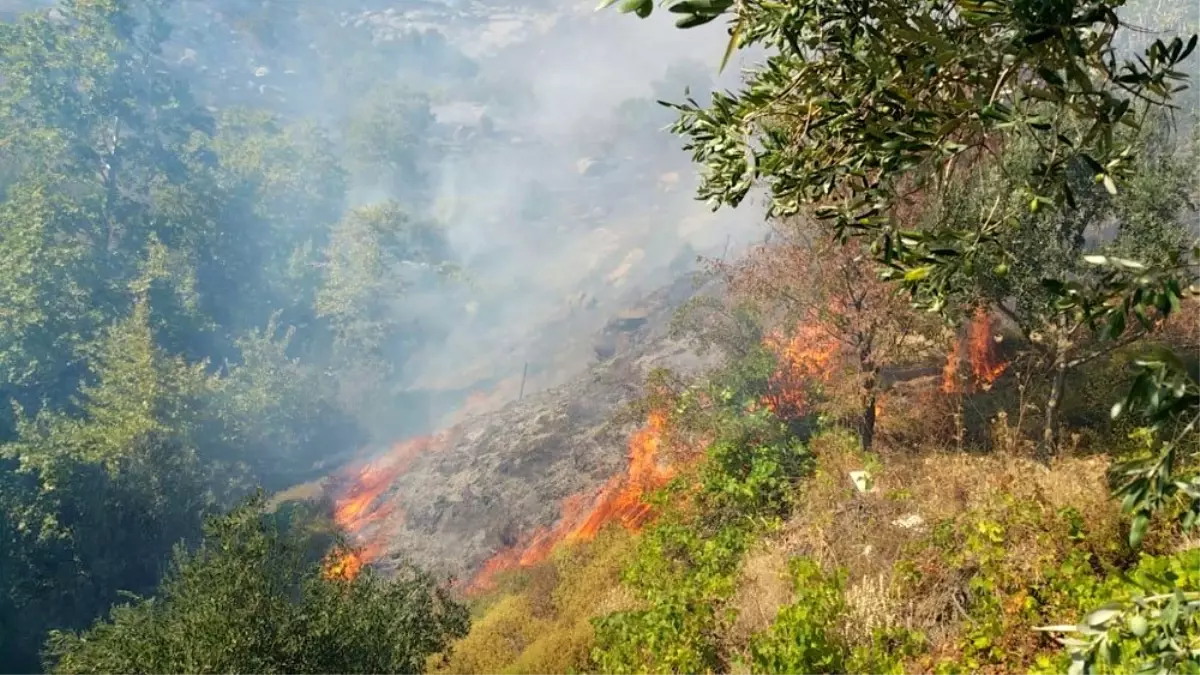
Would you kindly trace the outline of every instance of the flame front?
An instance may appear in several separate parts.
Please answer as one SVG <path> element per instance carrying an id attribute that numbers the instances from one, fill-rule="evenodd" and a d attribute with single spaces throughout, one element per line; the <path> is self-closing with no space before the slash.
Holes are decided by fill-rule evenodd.
<path id="1" fill-rule="evenodd" d="M 396 506 L 394 499 L 385 499 L 384 495 L 398 478 L 405 473 L 420 455 L 445 447 L 448 436 L 445 432 L 433 435 L 414 438 L 394 444 L 388 453 L 353 472 L 349 480 L 349 487 L 334 502 L 334 521 L 359 547 L 354 551 L 342 551 L 338 555 L 342 562 L 331 563 L 329 567 L 339 569 L 337 575 L 349 578 L 356 576 L 363 565 L 371 563 L 385 552 L 391 527 L 379 527 L 380 522 L 388 519 L 393 527 L 403 522 L 404 511 Z"/>
<path id="2" fill-rule="evenodd" d="M 553 527 L 537 529 L 522 543 L 498 553 L 488 560 L 475 577 L 469 588 L 475 592 L 494 587 L 496 574 L 506 570 L 533 566 L 547 559 L 558 544 L 565 542 L 590 541 L 608 524 L 615 522 L 630 530 L 638 530 L 652 516 L 652 507 L 643 501 L 647 495 L 666 484 L 674 474 L 671 469 L 659 465 L 659 453 L 667 421 L 666 414 L 652 411 L 645 426 L 634 433 L 629 442 L 629 465 L 627 473 L 616 476 L 593 495 L 573 495 L 563 501 L 560 518 Z"/>
<path id="3" fill-rule="evenodd" d="M 964 389 L 959 379 L 963 360 L 968 362 L 973 386 L 985 389 L 989 388 L 1006 370 L 1009 364 L 999 360 L 995 352 L 995 341 L 992 336 L 991 321 L 989 314 L 983 307 L 977 308 L 967 329 L 964 358 L 964 341 L 957 339 L 943 369 L 942 391 L 946 393 L 959 393 Z"/>
<path id="4" fill-rule="evenodd" d="M 533 566 L 549 558 L 555 547 L 564 542 L 591 541 L 608 523 L 617 523 L 629 530 L 639 530 L 653 515 L 653 508 L 645 502 L 645 497 L 668 482 L 674 474 L 672 469 L 660 466 L 659 457 L 668 416 L 656 411 L 649 415 L 646 425 L 632 435 L 629 444 L 629 467 L 626 473 L 614 477 L 593 496 L 575 495 L 564 500 L 559 520 L 551 527 L 539 528 L 517 545 L 501 551 L 487 561 L 468 587 L 469 591 L 482 591 L 494 587 L 496 575 L 502 571 Z M 779 357 L 780 366 L 769 381 L 770 391 L 762 403 L 781 416 L 802 414 L 806 405 L 806 386 L 813 381 L 828 381 L 831 375 L 829 364 L 839 350 L 838 344 L 815 327 L 802 328 L 790 339 L 777 332 L 764 338 L 764 344 Z"/>

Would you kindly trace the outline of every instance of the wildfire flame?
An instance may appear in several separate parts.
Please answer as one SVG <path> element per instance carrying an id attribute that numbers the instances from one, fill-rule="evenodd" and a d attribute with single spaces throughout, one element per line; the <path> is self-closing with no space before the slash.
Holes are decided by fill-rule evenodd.
<path id="1" fill-rule="evenodd" d="M 559 520 L 552 526 L 536 530 L 519 544 L 501 551 L 488 560 L 468 587 L 469 591 L 483 591 L 495 586 L 497 574 L 506 570 L 530 567 L 547 560 L 558 544 L 592 540 L 608 523 L 617 523 L 627 529 L 637 531 L 653 516 L 652 507 L 643 500 L 647 495 L 667 483 L 674 474 L 673 470 L 659 465 L 659 454 L 667 421 L 666 414 L 652 411 L 645 426 L 632 436 L 629 443 L 629 467 L 626 473 L 614 477 L 593 496 L 575 495 L 564 500 Z M 800 415 L 805 409 L 807 385 L 813 381 L 827 381 L 832 374 L 828 366 L 838 351 L 838 344 L 813 327 L 802 327 L 791 339 L 778 332 L 764 337 L 764 344 L 779 356 L 780 367 L 769 380 L 770 393 L 761 402 L 780 415 Z"/>
<path id="2" fill-rule="evenodd" d="M 664 413 L 651 412 L 645 426 L 633 434 L 629 443 L 629 471 L 611 478 L 597 493 L 570 496 L 562 502 L 560 519 L 552 526 L 536 530 L 520 544 L 501 551 L 487 561 L 472 581 L 469 591 L 481 591 L 494 587 L 496 574 L 506 570 L 533 566 L 547 559 L 558 544 L 565 542 L 590 541 L 609 523 L 618 523 L 627 529 L 637 530 L 652 516 L 652 507 L 644 502 L 644 497 L 667 483 L 675 473 L 669 468 L 660 466 L 658 457 L 667 420 Z"/>
<path id="3" fill-rule="evenodd" d="M 357 577 L 365 563 L 362 554 L 357 551 L 345 549 L 337 549 L 331 553 L 325 564 L 323 571 L 325 578 L 331 580 L 338 579 L 350 581 Z"/>
<path id="4" fill-rule="evenodd" d="M 448 433 L 443 433 L 413 438 L 394 444 L 389 452 L 373 461 L 350 472 L 347 489 L 334 502 L 334 522 L 360 546 L 355 552 L 342 551 L 341 557 L 355 559 L 339 566 L 352 579 L 364 565 L 376 560 L 385 550 L 389 529 L 371 526 L 389 519 L 394 526 L 403 520 L 403 510 L 397 507 L 394 501 L 382 498 L 396 480 L 408 470 L 416 459 L 424 453 L 438 450 L 446 445 Z"/>
<path id="5" fill-rule="evenodd" d="M 668 483 L 675 471 L 659 464 L 659 453 L 667 421 L 665 413 L 651 412 L 645 425 L 630 437 L 628 471 L 613 477 L 596 492 L 574 495 L 562 501 L 559 520 L 552 526 L 536 529 L 520 543 L 497 553 L 486 562 L 467 589 L 477 591 L 493 587 L 497 573 L 509 569 L 533 566 L 547 559 L 559 543 L 592 540 L 608 523 L 617 523 L 629 530 L 639 530 L 652 515 L 652 507 L 643 500 L 650 493 Z M 327 566 L 327 575 L 351 579 L 385 550 L 386 533 L 377 528 L 368 533 L 369 526 L 382 520 L 401 516 L 392 502 L 380 498 L 420 455 L 446 446 L 446 432 L 399 442 L 386 455 L 358 469 L 351 478 L 349 488 L 335 502 L 335 521 L 361 544 L 360 550 L 342 552 Z M 764 338 L 764 343 L 780 357 L 780 367 L 769 380 L 770 393 L 761 402 L 783 417 L 802 414 L 806 403 L 806 385 L 813 381 L 827 381 L 832 374 L 828 367 L 839 346 L 815 328 L 801 328 L 791 339 L 777 332 Z M 469 396 L 466 406 L 452 417 L 453 424 L 470 414 L 474 408 L 491 405 L 494 393 Z"/>
<path id="6" fill-rule="evenodd" d="M 833 374 L 829 365 L 839 350 L 838 344 L 826 335 L 815 325 L 800 326 L 792 338 L 785 337 L 779 330 L 764 336 L 763 343 L 778 358 L 779 366 L 768 382 L 769 393 L 763 397 L 762 403 L 774 413 L 784 419 L 793 419 L 802 415 L 807 407 L 808 386 L 813 382 L 827 382 Z"/>
<path id="7" fill-rule="evenodd" d="M 428 436 L 421 436 L 397 442 L 382 456 L 348 471 L 347 486 L 334 501 L 334 521 L 360 546 L 356 551 L 345 550 L 335 551 L 326 569 L 327 574 L 349 579 L 355 578 L 363 566 L 375 560 L 385 552 L 389 530 L 371 526 L 389 519 L 394 527 L 403 522 L 403 511 L 391 500 L 381 499 L 398 478 L 404 474 L 421 455 L 447 447 L 451 431 L 465 419 L 476 413 L 494 409 L 517 393 L 519 379 L 509 378 L 490 391 L 475 392 L 469 395 L 463 405 L 448 417 L 445 430 Z"/>
<path id="8" fill-rule="evenodd" d="M 977 308 L 967 329 L 966 340 L 956 340 L 952 351 L 943 369 L 942 391 L 946 393 L 960 393 L 964 390 L 960 378 L 961 365 L 964 360 L 969 364 L 972 385 L 986 390 L 1005 372 L 1009 364 L 998 359 L 995 350 L 995 341 L 992 336 L 991 321 L 989 314 L 983 307 Z"/>

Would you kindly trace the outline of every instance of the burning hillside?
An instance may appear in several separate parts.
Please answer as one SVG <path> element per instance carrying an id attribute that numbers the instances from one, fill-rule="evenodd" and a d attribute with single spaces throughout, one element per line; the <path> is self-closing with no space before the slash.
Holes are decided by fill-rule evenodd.
<path id="1" fill-rule="evenodd" d="M 330 564 L 330 573 L 351 577 L 364 562 L 387 571 L 400 556 L 484 586 L 494 573 L 504 568 L 532 564 L 544 559 L 559 541 L 592 538 L 608 521 L 638 528 L 649 515 L 643 496 L 666 483 L 672 472 L 660 463 L 659 446 L 664 416 L 655 414 L 642 422 L 619 414 L 624 405 L 641 396 L 646 373 L 659 366 L 694 373 L 708 364 L 682 343 L 667 338 L 669 320 L 675 308 L 695 292 L 690 279 L 682 280 L 645 300 L 634 321 L 627 312 L 616 318 L 600 339 L 614 344 L 612 353 L 581 376 L 565 384 L 496 406 L 496 396 L 485 392 L 470 398 L 443 430 L 433 435 L 402 440 L 371 460 L 348 468 L 327 483 L 335 504 L 335 519 L 361 548 L 356 558 L 347 553 Z"/>
<path id="2" fill-rule="evenodd" d="M 476 590 L 491 586 L 496 572 L 542 563 L 560 542 L 591 540 L 609 522 L 638 530 L 652 514 L 644 498 L 672 478 L 673 468 L 663 463 L 661 447 L 666 415 L 653 411 L 646 420 L 620 419 L 621 406 L 641 396 L 646 373 L 659 365 L 696 373 L 706 364 L 685 345 L 666 338 L 670 315 L 693 291 L 686 280 L 653 296 L 645 311 L 619 313 L 601 337 L 607 353 L 587 373 L 565 384 L 521 398 L 507 386 L 469 396 L 439 433 L 402 440 L 369 461 L 349 467 L 328 485 L 334 497 L 336 521 L 350 534 L 359 551 L 345 552 L 330 564 L 329 573 L 350 578 L 366 563 L 387 571 L 401 556 L 457 577 Z M 811 386 L 830 382 L 840 345 L 812 326 L 801 326 L 792 334 L 771 333 L 763 341 L 781 360 L 763 403 L 785 417 L 805 410 Z M 955 344 L 945 366 L 942 391 L 960 393 L 988 387 L 1007 367 L 996 355 L 989 316 L 981 310 Z"/>
<path id="3" fill-rule="evenodd" d="M 673 474 L 672 469 L 660 465 L 659 449 L 666 422 L 666 414 L 653 411 L 644 427 L 633 434 L 629 443 L 628 472 L 615 476 L 593 494 L 575 494 L 563 500 L 561 516 L 554 526 L 539 528 L 516 545 L 499 552 L 486 562 L 471 583 L 471 589 L 480 590 L 492 587 L 496 573 L 506 570 L 535 565 L 547 559 L 557 545 L 564 542 L 589 541 L 608 523 L 617 523 L 629 529 L 637 530 L 651 516 L 651 507 L 644 500 L 651 492 L 665 484 Z"/>

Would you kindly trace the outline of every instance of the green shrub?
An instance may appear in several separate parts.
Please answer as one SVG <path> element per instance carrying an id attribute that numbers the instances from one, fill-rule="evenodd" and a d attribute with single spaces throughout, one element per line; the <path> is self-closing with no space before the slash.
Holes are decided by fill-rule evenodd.
<path id="1" fill-rule="evenodd" d="M 1169 556 L 1143 555 L 1137 567 L 1128 574 L 1116 574 L 1106 580 L 1105 586 L 1110 595 L 1109 601 L 1085 616 L 1078 626 L 1052 626 L 1042 630 L 1067 634 L 1061 639 L 1070 657 L 1069 673 L 1103 673 L 1152 672 L 1193 674 L 1200 673 L 1200 549 L 1194 548 Z M 1060 665 L 1068 659 L 1060 659 L 1050 665 Z"/>
<path id="2" fill-rule="evenodd" d="M 700 463 L 697 482 L 690 487 L 674 483 L 665 515 L 642 536 L 636 555 L 623 574 L 623 581 L 643 607 L 596 618 L 596 647 L 592 653 L 593 668 L 606 673 L 657 672 L 727 672 L 729 657 L 721 647 L 721 633 L 735 618 L 728 602 L 736 589 L 737 574 L 747 549 L 767 530 L 789 514 L 797 481 L 811 466 L 809 452 L 771 412 L 755 406 L 752 385 L 767 371 L 758 360 L 750 359 L 744 370 L 732 365 L 725 375 L 738 389 L 723 388 L 718 381 L 707 397 L 719 405 L 696 416 L 705 406 L 688 405 L 692 397 L 683 397 L 681 419 L 715 434 Z"/>
<path id="3" fill-rule="evenodd" d="M 427 656 L 441 651 L 469 630 L 467 610 L 454 602 L 427 572 L 404 565 L 393 579 L 384 579 L 368 567 L 351 580 L 328 576 L 319 562 L 308 560 L 309 542 L 292 529 L 284 529 L 276 515 L 263 515 L 263 497 L 257 496 L 223 517 L 207 522 L 203 544 L 191 553 L 180 548 L 156 596 L 113 607 L 109 616 L 82 633 L 52 631 L 46 647 L 51 672 L 88 673 L 118 672 L 229 673 L 409 673 L 423 670 Z"/>
<path id="4" fill-rule="evenodd" d="M 832 575 L 825 575 L 818 564 L 803 557 L 791 560 L 791 569 L 796 595 L 795 602 L 781 610 L 770 630 L 752 640 L 750 650 L 753 673 L 844 673 L 851 651 L 839 634 L 838 625 L 842 621 L 846 606 L 843 593 L 845 576 L 842 571 Z"/>

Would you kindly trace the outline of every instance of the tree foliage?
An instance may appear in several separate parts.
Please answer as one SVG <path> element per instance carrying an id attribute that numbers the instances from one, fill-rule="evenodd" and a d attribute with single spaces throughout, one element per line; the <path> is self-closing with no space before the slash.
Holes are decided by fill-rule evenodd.
<path id="1" fill-rule="evenodd" d="M 1119 55 L 1116 36 L 1129 32 L 1117 15 L 1122 0 L 999 1 L 995 0 L 890 0 L 846 3 L 814 0 L 792 3 L 674 0 L 666 4 L 685 29 L 727 16 L 732 27 L 724 62 L 738 49 L 765 48 L 766 62 L 750 70 L 740 91 L 716 93 L 708 106 L 691 101 L 671 106 L 680 114 L 673 130 L 683 136 L 703 174 L 698 196 L 715 206 L 737 206 L 757 186 L 769 192 L 768 216 L 806 215 L 826 224 L 831 237 L 865 237 L 886 277 L 909 291 L 917 305 L 943 311 L 987 270 L 1003 278 L 1011 261 L 1026 262 L 1020 246 L 1040 246 L 1032 273 L 1050 298 L 1039 300 L 1038 310 L 1056 330 L 1056 382 L 1069 364 L 1065 345 L 1085 329 L 1101 340 L 1120 341 L 1149 330 L 1181 309 L 1183 298 L 1194 291 L 1194 266 L 1200 259 L 1200 248 L 1170 248 L 1144 260 L 1093 254 L 1079 260 L 1084 229 L 1097 224 L 1109 195 L 1120 202 L 1144 173 L 1144 143 L 1150 124 L 1186 86 L 1185 62 L 1197 47 L 1197 35 L 1154 40 L 1139 54 Z M 1113 408 L 1113 416 L 1137 409 L 1151 433 L 1182 433 L 1151 442 L 1155 455 L 1125 467 L 1118 492 L 1133 520 L 1130 539 L 1139 544 L 1153 512 L 1183 500 L 1181 524 L 1192 527 L 1200 519 L 1199 474 L 1179 458 L 1200 420 L 1196 382 L 1175 355 L 1162 351 L 1139 361 L 1141 369 L 1127 400 Z M 956 182 L 985 166 L 1000 170 L 1014 149 L 1025 164 L 987 210 L 964 220 L 940 217 L 919 220 Z M 626 0 L 620 9 L 645 17 L 653 11 L 653 0 Z M 1044 443 L 1052 451 L 1054 423 L 1050 410 Z M 1026 239 L 1022 227 L 1050 227 Z M 1126 225 L 1141 225 L 1125 204 Z"/>
<path id="2" fill-rule="evenodd" d="M 369 570 L 349 581 L 324 574 L 321 560 L 312 560 L 303 537 L 264 514 L 261 496 L 206 524 L 204 541 L 194 553 L 179 550 L 156 595 L 115 607 L 108 618 L 81 634 L 55 633 L 50 637 L 47 654 L 54 672 L 84 673 L 116 672 L 405 673 L 422 672 L 427 656 L 445 649 L 451 639 L 465 635 L 469 620 L 465 608 L 452 602 L 427 574 L 407 567 L 397 579 L 385 580 Z"/>

